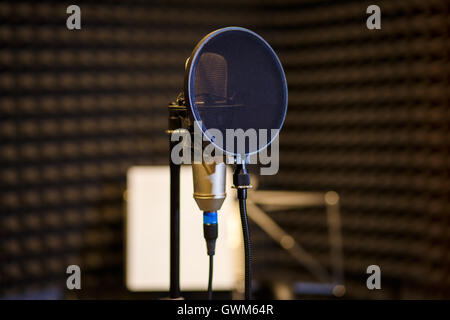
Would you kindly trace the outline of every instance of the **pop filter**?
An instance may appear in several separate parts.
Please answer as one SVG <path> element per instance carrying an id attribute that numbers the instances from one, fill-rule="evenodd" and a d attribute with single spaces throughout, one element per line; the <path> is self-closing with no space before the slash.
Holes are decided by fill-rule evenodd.
<path id="1" fill-rule="evenodd" d="M 288 98 L 286 78 L 281 64 L 276 54 L 267 42 L 261 37 L 248 29 L 237 27 L 227 27 L 213 32 L 204 37 L 197 45 L 188 60 L 185 73 L 184 95 L 191 119 L 195 121 L 203 133 L 214 146 L 229 155 L 236 155 L 244 153 L 248 155 L 256 153 L 267 147 L 276 137 L 283 124 L 286 115 Z M 252 145 L 249 141 L 245 141 L 245 149 L 239 149 L 236 143 L 224 143 L 229 129 L 234 130 L 242 129 L 245 133 L 248 129 L 255 130 L 257 143 Z M 210 133 L 211 129 L 219 130 L 223 140 L 219 142 Z M 260 135 L 261 130 L 266 130 L 266 135 Z M 278 130 L 273 135 L 272 129 Z"/>

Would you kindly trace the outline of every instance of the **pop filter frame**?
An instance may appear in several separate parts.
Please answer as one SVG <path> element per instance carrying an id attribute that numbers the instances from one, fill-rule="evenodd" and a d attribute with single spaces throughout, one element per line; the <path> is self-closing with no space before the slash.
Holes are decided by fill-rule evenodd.
<path id="1" fill-rule="evenodd" d="M 204 136 L 217 148 L 228 155 L 234 156 L 238 156 L 238 154 L 218 145 L 214 141 L 214 137 L 209 136 L 207 130 L 212 128 L 207 128 L 202 120 L 198 109 L 194 100 L 195 92 L 195 74 L 202 52 L 206 45 L 214 41 L 219 41 L 216 37 L 230 33 L 239 33 L 244 34 L 259 43 L 258 47 L 267 52 L 270 56 L 279 74 L 282 88 L 281 91 L 282 96 L 281 100 L 279 118 L 279 127 L 269 129 L 276 129 L 277 131 L 270 141 L 261 147 L 258 145 L 257 149 L 251 152 L 247 152 L 244 156 L 249 156 L 258 153 L 269 146 L 277 137 L 281 128 L 284 123 L 287 111 L 288 99 L 288 91 L 286 77 L 281 62 L 273 49 L 261 36 L 250 30 L 240 27 L 227 27 L 213 31 L 200 40 L 192 52 L 187 61 L 185 70 L 184 91 L 185 102 L 190 112 L 188 112 L 190 118 L 201 131 Z M 199 123 L 203 123 L 200 128 Z M 237 128 L 228 128 L 231 129 L 239 129 Z"/>

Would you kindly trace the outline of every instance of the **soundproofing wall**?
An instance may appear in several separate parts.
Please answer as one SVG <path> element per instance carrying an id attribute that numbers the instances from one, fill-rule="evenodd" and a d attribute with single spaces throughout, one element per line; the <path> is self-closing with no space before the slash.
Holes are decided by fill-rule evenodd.
<path id="1" fill-rule="evenodd" d="M 366 23 L 368 2 L 355 0 L 253 1 L 249 0 L 173 1 L 105 1 L 77 2 L 81 9 L 81 30 L 67 30 L 66 25 L 68 2 L 0 2 L 0 227 L 0 293 L 2 298 L 27 297 L 72 298 L 134 298 L 124 287 L 124 203 L 127 168 L 134 165 L 160 165 L 168 163 L 167 106 L 183 88 L 184 63 L 195 45 L 203 36 L 217 28 L 234 25 L 250 28 L 265 38 L 277 52 L 285 69 L 289 88 L 289 104 L 286 122 L 280 137 L 280 170 L 277 175 L 260 177 L 260 188 L 269 190 L 336 191 L 340 196 L 343 228 L 346 298 L 450 298 L 449 133 L 449 74 L 448 3 L 444 0 L 380 0 L 375 3 L 382 9 L 381 30 L 367 30 Z M 316 281 L 253 223 L 255 281 L 261 288 L 272 282 Z M 323 207 L 269 212 L 270 216 L 325 265 L 330 269 L 327 227 Z M 80 264 L 83 274 L 81 291 L 65 290 L 66 266 Z M 382 290 L 374 292 L 366 288 L 366 267 L 373 264 L 379 265 L 382 272 Z"/>

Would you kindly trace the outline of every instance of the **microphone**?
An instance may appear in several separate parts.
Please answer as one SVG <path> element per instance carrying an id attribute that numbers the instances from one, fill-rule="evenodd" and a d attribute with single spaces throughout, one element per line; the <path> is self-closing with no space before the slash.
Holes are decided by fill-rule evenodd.
<path id="1" fill-rule="evenodd" d="M 208 255 L 211 256 L 215 254 L 215 243 L 218 235 L 217 212 L 221 207 L 226 197 L 225 186 L 225 180 L 226 166 L 224 162 L 220 163 L 209 163 L 203 162 L 200 164 L 193 164 L 194 198 L 198 206 L 203 213 L 203 223 L 204 237 L 206 241 Z"/>
<path id="2" fill-rule="evenodd" d="M 207 250 L 209 257 L 215 254 L 215 243 L 218 235 L 217 212 L 221 207 L 226 197 L 225 188 L 225 177 L 226 167 L 225 163 L 206 163 L 203 159 L 201 164 L 193 164 L 194 198 L 199 208 L 203 211 L 204 235 L 207 245 Z M 222 104 L 227 101 L 227 63 L 223 56 L 215 53 L 207 52 L 202 54 L 198 62 L 195 77 L 195 86 L 196 102 L 198 105 L 207 106 Z"/>

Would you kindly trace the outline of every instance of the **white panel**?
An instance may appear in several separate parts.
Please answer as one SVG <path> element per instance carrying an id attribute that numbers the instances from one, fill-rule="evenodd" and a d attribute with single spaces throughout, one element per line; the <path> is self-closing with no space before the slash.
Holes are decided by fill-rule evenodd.
<path id="1" fill-rule="evenodd" d="M 168 166 L 143 167 L 131 167 L 128 172 L 127 193 L 126 260 L 127 266 L 126 281 L 130 291 L 169 291 L 169 246 L 170 232 L 169 193 L 170 183 Z M 182 166 L 181 171 L 180 204 L 180 237 L 181 241 L 180 248 L 180 282 L 181 290 L 202 291 L 207 288 L 209 262 L 202 228 L 203 216 L 193 198 L 192 170 L 190 166 Z M 216 246 L 216 254 L 214 258 L 214 277 L 213 286 L 214 290 L 232 290 L 236 285 L 237 274 L 236 265 L 240 264 L 240 258 L 236 259 L 236 254 L 241 254 L 241 230 L 238 211 L 238 205 L 235 199 L 235 190 L 231 189 L 231 170 L 227 167 L 227 198 L 218 214 L 219 228 L 219 236 Z"/>

